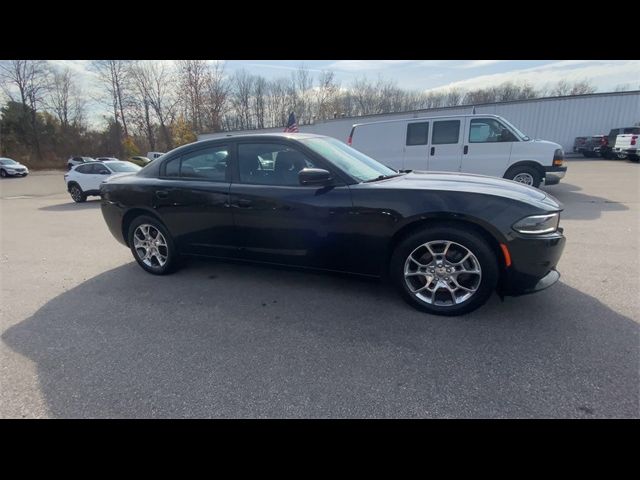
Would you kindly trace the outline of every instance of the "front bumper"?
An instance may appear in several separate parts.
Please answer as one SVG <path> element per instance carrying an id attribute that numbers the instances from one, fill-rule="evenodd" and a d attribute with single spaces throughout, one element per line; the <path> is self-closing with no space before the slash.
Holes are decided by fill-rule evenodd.
<path id="1" fill-rule="evenodd" d="M 562 233 L 562 228 L 553 234 L 528 237 L 521 235 L 517 235 L 507 245 L 513 263 L 504 270 L 498 290 L 502 295 L 517 296 L 536 292 L 547 288 L 556 283 L 561 276 L 556 269 L 557 264 L 563 252 L 566 240 Z"/>
<path id="2" fill-rule="evenodd" d="M 565 177 L 567 169 L 566 166 L 554 166 L 550 167 L 545 167 L 545 185 L 554 185 L 559 183 L 561 179 Z"/>
<path id="3" fill-rule="evenodd" d="M 19 171 L 13 170 L 15 171 L 10 171 L 5 169 L 5 173 L 6 172 L 8 176 L 24 176 L 28 175 L 29 171 L 27 170 Z"/>

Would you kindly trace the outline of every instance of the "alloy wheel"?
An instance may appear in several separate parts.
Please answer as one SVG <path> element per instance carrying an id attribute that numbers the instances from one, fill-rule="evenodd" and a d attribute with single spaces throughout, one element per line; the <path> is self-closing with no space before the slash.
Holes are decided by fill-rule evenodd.
<path id="1" fill-rule="evenodd" d="M 458 243 L 446 240 L 435 240 L 423 244 L 414 249 L 405 261 L 404 270 L 404 278 L 409 291 L 417 298 L 427 304 L 446 307 L 460 304 L 470 299 L 477 291 L 481 283 L 482 275 L 480 263 L 474 254 L 469 249 Z"/>
<path id="2" fill-rule="evenodd" d="M 168 257 L 168 249 L 167 242 L 163 234 L 155 227 L 149 224 L 141 224 L 135 230 L 133 236 L 134 248 L 140 260 L 147 266 L 157 268 L 162 267 L 166 264 Z"/>

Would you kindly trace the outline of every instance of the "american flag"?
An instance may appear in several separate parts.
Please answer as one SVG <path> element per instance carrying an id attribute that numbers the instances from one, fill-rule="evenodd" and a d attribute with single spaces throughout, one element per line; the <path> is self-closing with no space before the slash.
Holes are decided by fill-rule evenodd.
<path id="1" fill-rule="evenodd" d="M 287 125 L 284 130 L 284 132 L 296 133 L 299 132 L 298 127 L 296 122 L 295 113 L 291 112 L 288 119 Z"/>

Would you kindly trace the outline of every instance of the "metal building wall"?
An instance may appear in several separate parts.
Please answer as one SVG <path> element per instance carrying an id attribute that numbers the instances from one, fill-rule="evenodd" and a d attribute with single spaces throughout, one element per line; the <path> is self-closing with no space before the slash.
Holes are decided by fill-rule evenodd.
<path id="1" fill-rule="evenodd" d="M 575 137 L 589 135 L 606 134 L 613 128 L 631 126 L 640 123 L 640 91 L 628 92 L 597 94 L 480 105 L 476 106 L 476 113 L 498 114 L 504 117 L 526 134 L 533 138 L 553 141 L 561 144 L 566 152 L 571 152 Z M 432 116 L 472 113 L 472 106 L 423 110 L 400 113 L 367 116 L 330 120 L 300 127 L 300 132 L 315 133 L 331 136 L 343 141 L 346 140 L 354 123 Z M 230 134 L 237 135 L 255 133 L 282 132 L 282 127 L 268 129 L 225 132 L 198 135 L 199 140 L 223 137 Z"/>

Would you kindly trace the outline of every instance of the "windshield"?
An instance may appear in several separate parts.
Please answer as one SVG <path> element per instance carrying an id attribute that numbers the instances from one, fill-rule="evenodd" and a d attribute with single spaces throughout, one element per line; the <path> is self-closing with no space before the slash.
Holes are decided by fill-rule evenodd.
<path id="1" fill-rule="evenodd" d="M 132 163 L 126 162 L 107 162 L 108 167 L 115 172 L 138 172 L 142 168 Z"/>
<path id="2" fill-rule="evenodd" d="M 516 134 L 519 138 L 520 140 L 525 141 L 529 141 L 530 137 L 526 135 L 517 128 L 512 124 L 502 117 L 500 117 L 500 120 L 512 129 Z"/>
<path id="3" fill-rule="evenodd" d="M 5 165 L 11 165 L 19 163 L 9 158 L 3 158 L 1 159 L 0 160 L 0 164 Z"/>
<path id="4" fill-rule="evenodd" d="M 370 181 L 378 178 L 397 175 L 398 173 L 364 154 L 336 139 L 330 138 L 316 138 L 299 139 L 299 141 L 319 154 L 348 174 L 360 182 Z"/>

